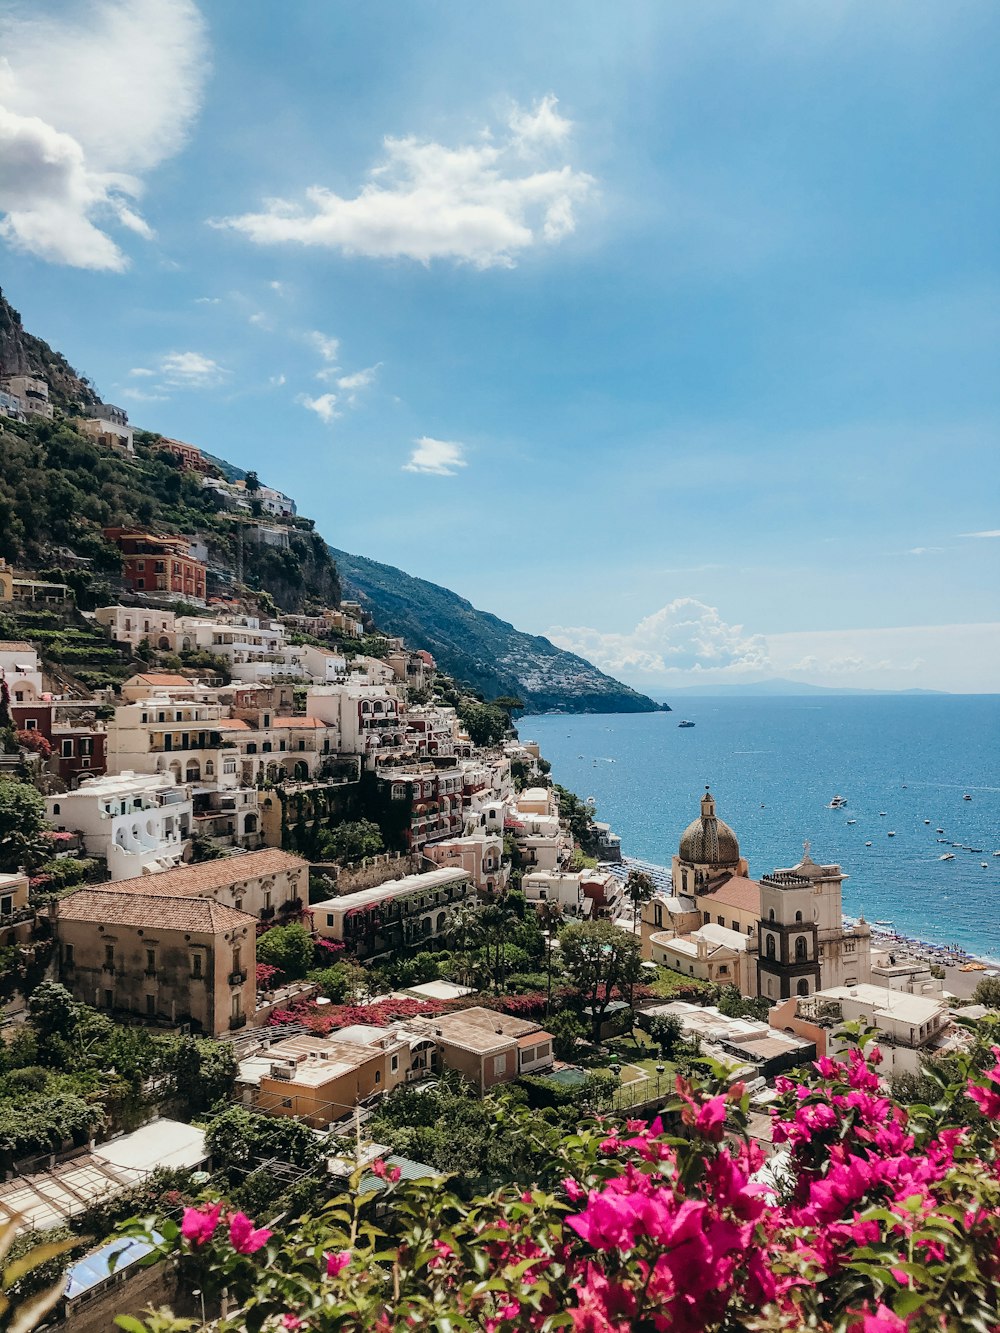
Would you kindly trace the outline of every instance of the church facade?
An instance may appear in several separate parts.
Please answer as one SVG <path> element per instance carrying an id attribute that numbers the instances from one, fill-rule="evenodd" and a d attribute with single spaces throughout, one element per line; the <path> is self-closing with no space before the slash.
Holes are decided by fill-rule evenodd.
<path id="1" fill-rule="evenodd" d="M 853 927 L 843 924 L 842 883 L 846 877 L 837 864 L 819 864 L 811 858 L 808 842 L 799 864 L 752 880 L 735 832 L 718 816 L 714 798 L 708 788 L 701 800 L 699 816 L 685 829 L 672 862 L 670 898 L 659 895 L 648 907 L 649 939 L 683 937 L 704 924 L 722 927 L 746 937 L 746 965 L 741 968 L 742 992 L 748 995 L 760 995 L 776 1001 L 830 987 L 864 984 L 871 980 L 870 930 L 863 917 Z"/>

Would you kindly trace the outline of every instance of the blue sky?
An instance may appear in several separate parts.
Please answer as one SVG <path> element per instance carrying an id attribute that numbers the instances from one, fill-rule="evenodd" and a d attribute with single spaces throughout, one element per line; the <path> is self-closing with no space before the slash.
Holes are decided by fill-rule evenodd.
<path id="1" fill-rule="evenodd" d="M 1000 638 L 998 118 L 1000 14 L 992 0 L 761 3 L 390 3 L 152 0 L 88 3 L 0 4 L 0 161 L 0 281 L 30 327 L 61 349 L 136 421 L 227 457 L 295 496 L 331 542 L 445 584 L 528 630 L 543 632 L 643 687 L 784 675 L 831 684 L 997 690 Z"/>

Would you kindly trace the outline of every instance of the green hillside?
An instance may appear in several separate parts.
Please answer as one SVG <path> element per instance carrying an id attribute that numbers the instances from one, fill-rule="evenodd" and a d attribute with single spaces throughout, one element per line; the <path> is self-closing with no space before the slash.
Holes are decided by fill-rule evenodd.
<path id="1" fill-rule="evenodd" d="M 571 712 L 649 712 L 664 707 L 604 674 L 583 658 L 558 648 L 544 637 L 528 635 L 492 614 L 480 610 L 450 590 L 410 575 L 396 568 L 333 549 L 345 595 L 359 601 L 384 631 L 428 648 L 443 670 L 488 697 L 519 696 L 531 712 L 561 709 Z"/>

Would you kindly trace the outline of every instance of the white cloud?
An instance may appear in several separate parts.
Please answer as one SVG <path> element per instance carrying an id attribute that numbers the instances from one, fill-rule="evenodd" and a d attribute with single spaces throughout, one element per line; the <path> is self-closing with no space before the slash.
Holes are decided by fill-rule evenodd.
<path id="1" fill-rule="evenodd" d="M 1000 529 L 987 530 L 963 533 L 958 535 L 965 538 L 988 539 L 1000 538 Z"/>
<path id="2" fill-rule="evenodd" d="M 130 262 L 107 228 L 117 225 L 148 241 L 154 233 L 131 202 L 142 194 L 143 176 L 179 150 L 199 109 L 206 67 L 205 25 L 193 0 L 99 0 L 66 12 L 38 16 L 37 7 L 7 12 L 0 27 L 0 158 L 5 166 L 0 181 L 0 236 L 15 248 L 50 262 L 97 270 L 122 271 Z"/>
<path id="3" fill-rule="evenodd" d="M 145 403 L 168 401 L 167 396 L 163 394 L 155 392 L 149 392 L 133 387 L 125 387 L 119 391 L 120 396 L 130 400 Z"/>
<path id="4" fill-rule="evenodd" d="M 274 387 L 282 387 L 286 382 L 286 376 L 282 373 L 269 377 L 269 384 Z"/>
<path id="5" fill-rule="evenodd" d="M 349 256 L 413 259 L 428 265 L 433 259 L 450 259 L 480 268 L 513 266 L 517 254 L 541 242 L 556 243 L 575 229 L 575 207 L 593 190 L 594 178 L 560 160 L 572 124 L 556 112 L 556 99 L 549 95 L 527 111 L 515 106 L 500 137 L 485 133 L 478 142 L 454 147 L 410 137 L 384 139 L 385 159 L 369 170 L 369 178 L 354 197 L 343 197 L 318 184 L 306 188 L 304 203 L 281 199 L 266 200 L 262 211 L 213 221 L 214 226 L 236 230 L 258 244 L 287 243 L 336 249 Z"/>
<path id="6" fill-rule="evenodd" d="M 171 353 L 163 357 L 160 364 L 160 371 L 166 384 L 177 387 L 206 388 L 219 383 L 227 372 L 216 361 L 198 352 L 187 351 Z"/>
<path id="7" fill-rule="evenodd" d="M 405 471 L 445 476 L 455 475 L 457 469 L 468 465 L 464 457 L 465 446 L 460 443 L 443 441 L 428 437 L 421 437 L 416 440 L 409 461 L 402 467 Z"/>
<path id="8" fill-rule="evenodd" d="M 221 298 L 213 297 L 203 297 L 195 298 L 195 304 L 208 304 L 213 305 L 221 303 Z"/>
<path id="9" fill-rule="evenodd" d="M 129 370 L 128 374 L 132 377 L 150 377 L 154 376 L 156 372 L 149 368 L 137 367 Z"/>
<path id="10" fill-rule="evenodd" d="M 336 381 L 337 386 L 346 396 L 347 403 L 351 406 L 355 406 L 361 393 L 373 384 L 382 363 L 377 363 L 376 365 L 348 374 L 340 376 Z"/>
<path id="11" fill-rule="evenodd" d="M 557 645 L 576 652 L 612 674 L 655 675 L 681 671 L 727 670 L 760 672 L 769 666 L 766 642 L 760 635 L 747 635 L 741 625 L 730 625 L 723 620 L 716 609 L 692 598 L 677 598 L 641 621 L 630 634 L 604 633 L 593 628 L 554 626 L 549 631 L 549 637 Z"/>
<path id="12" fill-rule="evenodd" d="M 334 393 L 329 392 L 314 398 L 307 395 L 302 395 L 296 400 L 302 405 L 319 416 L 323 423 L 329 425 L 342 414 L 335 408 L 338 400 Z"/>
<path id="13" fill-rule="evenodd" d="M 307 339 L 319 353 L 323 360 L 329 363 L 336 363 L 339 354 L 340 340 L 329 336 L 317 331 L 312 331 L 307 335 Z"/>
<path id="14" fill-rule="evenodd" d="M 929 554 L 941 553 L 946 549 L 938 546 L 917 546 L 907 550 L 905 554 L 916 556 L 921 556 Z"/>

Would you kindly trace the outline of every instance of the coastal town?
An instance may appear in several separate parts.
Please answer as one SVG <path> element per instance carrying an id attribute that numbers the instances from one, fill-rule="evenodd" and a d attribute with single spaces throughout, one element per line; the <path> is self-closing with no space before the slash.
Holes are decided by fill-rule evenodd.
<path id="1" fill-rule="evenodd" d="M 589 804 L 556 784 L 544 755 L 513 723 L 521 701 L 475 699 L 444 674 L 424 647 L 381 632 L 361 603 L 343 599 L 286 612 L 244 580 L 248 548 L 286 549 L 300 521 L 294 501 L 252 477 L 230 481 L 195 445 L 156 436 L 141 442 L 238 524 L 237 562 L 220 565 L 204 532 L 108 525 L 100 536 L 114 559 L 100 582 L 114 598 L 83 610 L 70 574 L 89 571 L 93 558 L 67 547 L 49 554 L 66 578 L 0 561 L 0 814 L 2 989 L 7 1125 L 0 1213 L 31 1237 L 91 1236 L 71 1268 L 58 1317 L 81 1330 L 176 1291 L 109 1233 L 141 1203 L 162 1204 L 164 1188 L 194 1199 L 199 1182 L 239 1170 L 239 1188 L 260 1207 L 279 1211 L 298 1188 L 331 1193 L 374 1163 L 412 1179 L 458 1174 L 503 1183 L 424 1133 L 418 1090 L 441 1104 L 518 1105 L 574 1118 L 593 1113 L 654 1117 L 672 1098 L 677 1080 L 708 1059 L 750 1097 L 750 1133 L 767 1157 L 777 1152 L 769 1109 L 787 1072 L 846 1053 L 850 1024 L 873 1029 L 886 1082 L 919 1079 L 925 1064 L 967 1050 L 986 1007 L 928 957 L 843 916 L 843 868 L 789 847 L 789 864 L 751 875 L 752 852 L 720 816 L 712 790 L 694 799 L 669 868 L 635 862 Z M 123 409 L 98 403 L 72 425 L 111 458 L 136 458 L 134 432 Z M 124 1076 L 123 1032 L 143 1047 L 125 1099 L 95 1069 L 74 1084 L 74 1054 L 86 1028 Z M 0 408 L 12 422 L 53 418 L 44 379 L 8 375 Z M 46 1116 L 53 1097 L 80 1115 Z"/>

